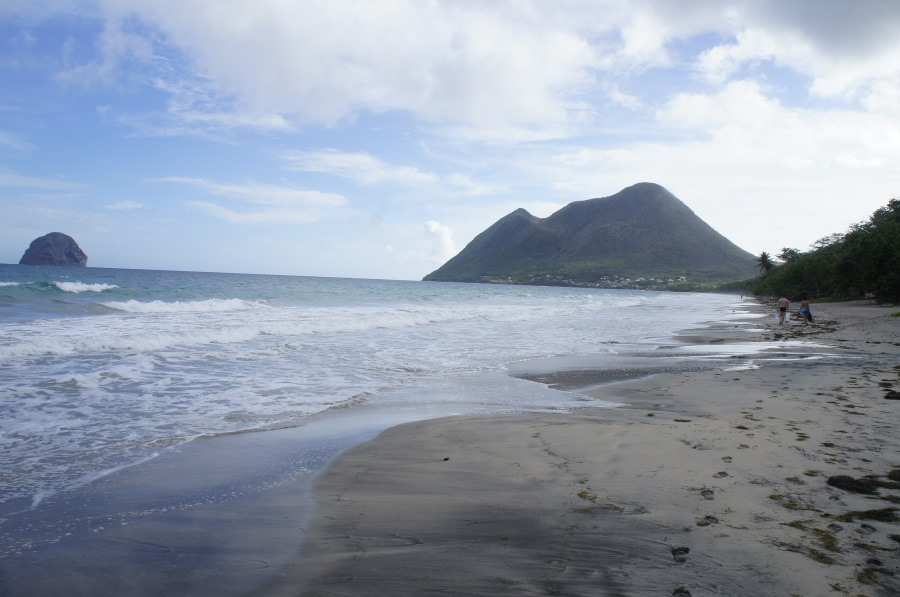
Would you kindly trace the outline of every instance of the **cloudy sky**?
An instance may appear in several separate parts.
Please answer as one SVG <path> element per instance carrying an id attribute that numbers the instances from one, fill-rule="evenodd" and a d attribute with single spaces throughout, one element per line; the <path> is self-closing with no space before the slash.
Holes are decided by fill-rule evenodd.
<path id="1" fill-rule="evenodd" d="M 2 0 L 0 18 L 0 263 L 16 263 L 32 239 L 54 230 L 74 236 L 95 266 L 403 279 L 419 279 L 442 264 L 493 222 L 520 206 L 543 218 L 571 201 L 607 196 L 642 180 L 662 184 L 723 235 L 751 253 L 800 248 L 860 221 L 900 192 L 900 2 L 893 0 L 255 0 Z"/>

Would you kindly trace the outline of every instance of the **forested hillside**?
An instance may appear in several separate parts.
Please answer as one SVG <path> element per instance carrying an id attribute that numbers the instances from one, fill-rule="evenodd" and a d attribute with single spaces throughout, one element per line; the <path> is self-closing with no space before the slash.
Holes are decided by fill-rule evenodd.
<path id="1" fill-rule="evenodd" d="M 612 196 L 573 202 L 546 218 L 537 218 L 522 208 L 512 212 L 481 233 L 458 254 L 437 270 L 426 276 L 424 280 L 473 282 L 504 281 L 509 283 L 546 284 L 550 280 L 576 284 L 611 284 L 610 280 L 657 278 L 683 278 L 692 282 L 746 279 L 753 273 L 753 256 L 736 246 L 709 226 L 682 202 L 659 184 L 638 183 Z"/>
<path id="2" fill-rule="evenodd" d="M 833 234 L 818 241 L 810 252 L 802 253 L 794 249 L 786 248 L 778 255 L 784 262 L 778 265 L 766 252 L 756 258 L 762 275 L 754 281 L 753 289 L 756 294 L 765 295 L 783 294 L 792 297 L 805 293 L 814 298 L 829 297 L 843 299 L 857 298 L 872 295 L 881 302 L 900 303 L 900 199 L 895 198 L 874 212 L 868 221 L 853 225 L 845 234 Z"/>

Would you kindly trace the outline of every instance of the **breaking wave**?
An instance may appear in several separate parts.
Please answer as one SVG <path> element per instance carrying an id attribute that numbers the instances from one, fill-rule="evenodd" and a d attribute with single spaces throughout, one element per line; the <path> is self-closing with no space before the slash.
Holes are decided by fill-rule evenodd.
<path id="1" fill-rule="evenodd" d="M 264 301 L 250 301 L 238 299 L 210 299 L 198 301 L 162 301 L 158 300 L 147 302 L 132 300 L 126 301 L 113 301 L 99 303 L 102 305 L 113 310 L 131 313 L 195 313 L 236 311 L 250 309 L 266 305 Z"/>
<path id="2" fill-rule="evenodd" d="M 57 281 L 52 283 L 60 290 L 73 293 L 92 292 L 101 292 L 118 288 L 118 286 L 113 284 L 96 283 L 90 284 L 79 282 L 63 282 Z"/>

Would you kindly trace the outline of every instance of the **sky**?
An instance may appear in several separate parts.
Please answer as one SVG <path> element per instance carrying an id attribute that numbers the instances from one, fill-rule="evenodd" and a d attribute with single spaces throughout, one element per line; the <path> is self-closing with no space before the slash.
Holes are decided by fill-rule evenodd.
<path id="1" fill-rule="evenodd" d="M 90 258 L 88 266 L 416 280 L 436 269 L 491 224 L 519 207 L 544 218 L 572 201 L 609 196 L 640 181 L 662 184 L 723 236 L 751 253 L 809 248 L 814 242 L 863 220 L 900 193 L 900 2 L 890 0 L 392 0 L 1 0 L 0 10 L 0 263 L 17 263 L 32 240 L 53 230 L 71 235 Z"/>

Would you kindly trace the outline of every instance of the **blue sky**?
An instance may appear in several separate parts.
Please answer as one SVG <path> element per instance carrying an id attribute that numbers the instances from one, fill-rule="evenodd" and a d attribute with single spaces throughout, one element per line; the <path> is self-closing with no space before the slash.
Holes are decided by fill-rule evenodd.
<path id="1" fill-rule="evenodd" d="M 437 268 L 493 222 L 521 206 L 544 218 L 571 201 L 607 196 L 640 181 L 660 183 L 734 243 L 753 253 L 800 248 L 860 221 L 900 192 L 900 3 L 893 0 L 691 0 L 495 1 L 465 0 L 99 0 L 5 0 L 0 10 L 0 263 L 16 263 L 32 239 L 55 230 L 75 237 L 93 266 L 400 279 L 418 279 Z"/>

